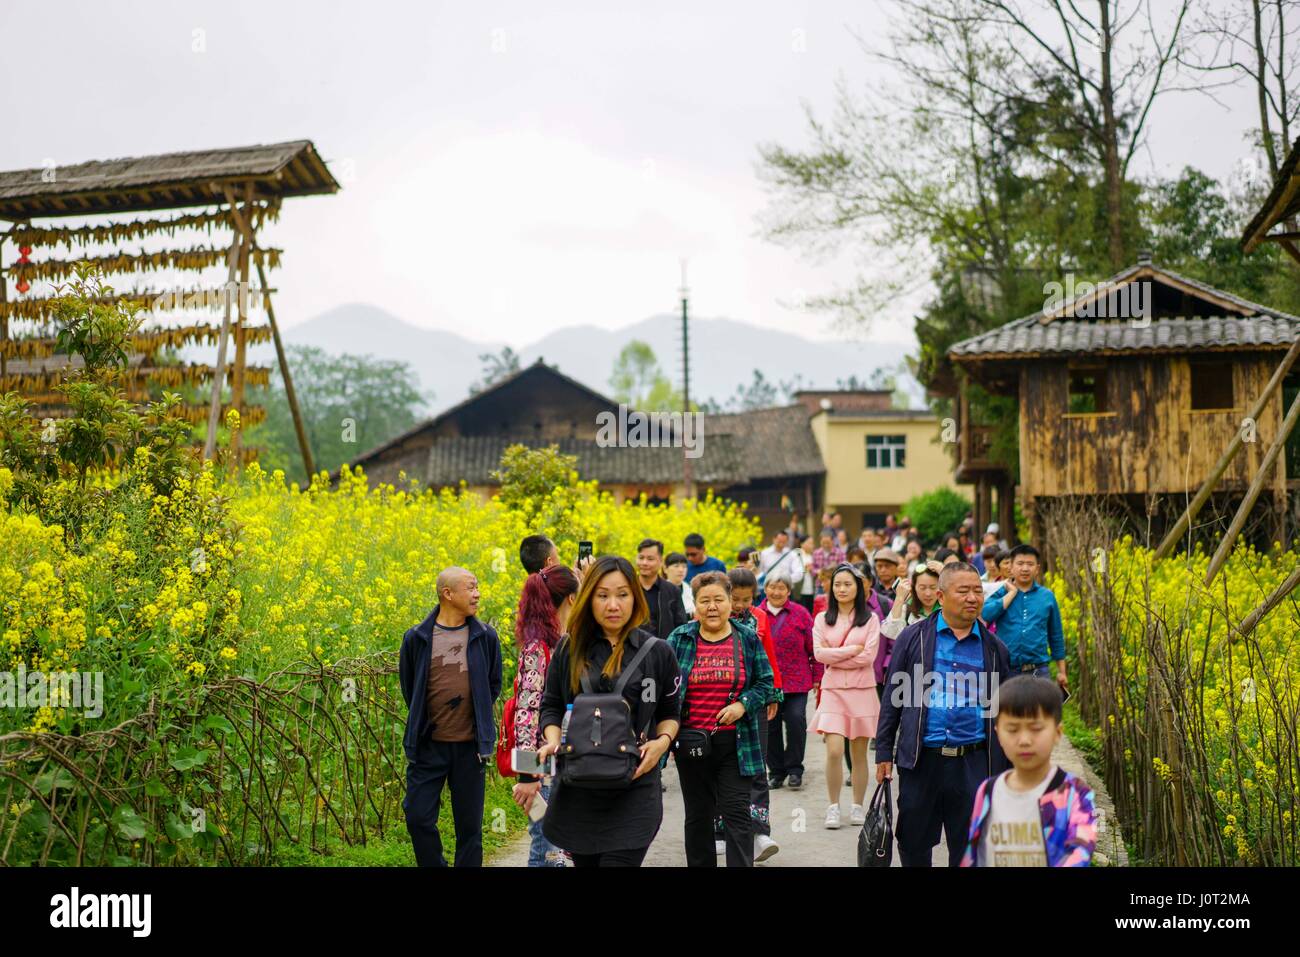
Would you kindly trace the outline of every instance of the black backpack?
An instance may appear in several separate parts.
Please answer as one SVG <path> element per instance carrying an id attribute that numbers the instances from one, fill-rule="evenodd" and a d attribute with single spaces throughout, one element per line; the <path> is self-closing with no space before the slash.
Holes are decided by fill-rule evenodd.
<path id="1" fill-rule="evenodd" d="M 638 731 L 634 726 L 633 712 L 623 694 L 626 684 L 659 638 L 647 635 L 631 661 L 624 666 L 611 694 L 596 693 L 586 670 L 581 677 L 582 692 L 575 696 L 564 741 L 559 750 L 560 779 L 566 785 L 600 789 L 620 789 L 628 787 L 641 760 Z"/>

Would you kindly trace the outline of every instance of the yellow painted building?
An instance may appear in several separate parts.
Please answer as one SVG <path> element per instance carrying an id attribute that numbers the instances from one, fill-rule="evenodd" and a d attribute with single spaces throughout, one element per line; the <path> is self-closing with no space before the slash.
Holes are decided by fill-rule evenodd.
<path id="1" fill-rule="evenodd" d="M 969 499 L 971 490 L 954 483 L 952 449 L 941 442 L 941 422 L 932 412 L 888 409 L 835 408 L 834 399 L 827 399 L 809 421 L 826 467 L 824 498 L 827 507 L 839 510 L 852 534 L 865 525 L 880 527 L 886 514 L 897 513 L 904 502 L 916 495 L 942 487 L 952 488 Z"/>

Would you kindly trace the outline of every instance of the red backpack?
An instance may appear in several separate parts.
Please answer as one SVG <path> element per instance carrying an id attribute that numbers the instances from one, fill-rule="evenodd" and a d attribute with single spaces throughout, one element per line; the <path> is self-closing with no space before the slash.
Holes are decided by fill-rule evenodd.
<path id="1" fill-rule="evenodd" d="M 515 720 L 517 705 L 519 674 L 518 668 L 514 680 L 512 696 L 503 707 L 500 732 L 496 752 L 496 763 L 498 772 L 505 777 L 517 776 L 511 765 L 511 752 L 517 746 Z M 551 649 L 542 642 L 546 663 L 548 669 L 551 658 Z"/>

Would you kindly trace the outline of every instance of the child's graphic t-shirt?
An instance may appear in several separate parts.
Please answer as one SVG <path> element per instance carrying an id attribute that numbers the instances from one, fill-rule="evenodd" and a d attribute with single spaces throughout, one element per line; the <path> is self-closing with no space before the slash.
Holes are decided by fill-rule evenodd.
<path id="1" fill-rule="evenodd" d="M 1040 783 L 1029 791 L 1017 791 L 1010 786 L 1009 779 L 1013 771 L 1003 772 L 993 786 L 990 812 L 982 835 L 978 858 L 981 867 L 1047 867 L 1047 859 L 1043 836 L 1039 801 L 1056 772 L 1056 766 L 1051 766 Z"/>

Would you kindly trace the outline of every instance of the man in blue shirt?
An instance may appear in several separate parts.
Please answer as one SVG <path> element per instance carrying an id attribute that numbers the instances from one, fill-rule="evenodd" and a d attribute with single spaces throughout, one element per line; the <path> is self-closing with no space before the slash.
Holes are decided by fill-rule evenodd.
<path id="1" fill-rule="evenodd" d="M 877 781 L 891 778 L 896 762 L 900 773 L 896 835 L 902 866 L 930 866 L 933 849 L 943 834 L 948 846 L 949 866 L 958 867 L 965 847 L 975 794 L 983 780 L 1007 768 L 1007 760 L 992 729 L 992 702 L 999 683 L 1012 675 L 1006 646 L 977 621 L 984 596 L 979 575 L 968 563 L 954 562 L 944 566 L 939 579 L 940 612 L 906 628 L 898 637 L 891 659 L 876 737 Z"/>
<path id="2" fill-rule="evenodd" d="M 1040 555 L 1032 545 L 1022 544 L 1011 550 L 1011 581 L 994 591 L 984 603 L 982 618 L 996 624 L 998 636 L 1008 647 L 1013 672 L 1049 678 L 1049 659 L 1057 665 L 1056 681 L 1064 693 L 1068 689 L 1063 632 L 1060 610 L 1053 592 L 1035 581 L 1040 565 Z"/>
<path id="3" fill-rule="evenodd" d="M 696 575 L 706 571 L 717 571 L 725 574 L 727 569 L 724 563 L 719 559 L 708 556 L 705 550 L 705 539 L 698 533 L 691 533 L 684 538 L 684 551 L 688 561 L 685 582 L 689 584 Z"/>

